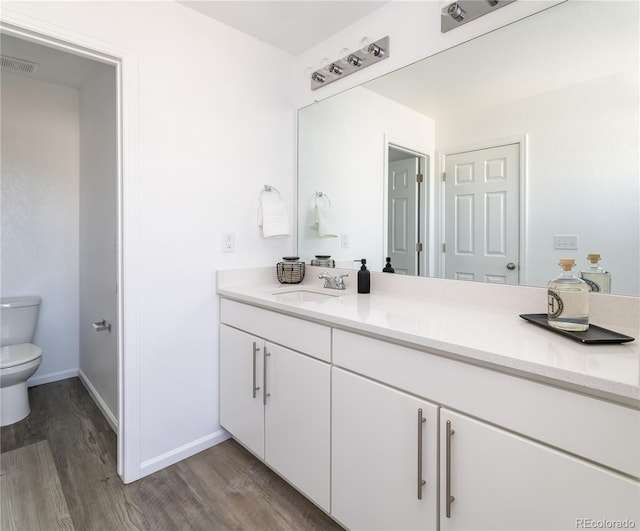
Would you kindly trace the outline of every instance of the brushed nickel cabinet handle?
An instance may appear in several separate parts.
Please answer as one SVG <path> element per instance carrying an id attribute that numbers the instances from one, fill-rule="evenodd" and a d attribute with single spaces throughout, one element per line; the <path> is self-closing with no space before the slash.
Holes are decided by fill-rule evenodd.
<path id="1" fill-rule="evenodd" d="M 417 481 L 417 496 L 418 500 L 422 500 L 422 490 L 427 481 L 423 479 L 422 469 L 423 467 L 423 453 L 422 449 L 423 443 L 423 425 L 426 421 L 426 418 L 423 417 L 423 412 L 422 408 L 418 408 L 418 447 L 417 463 L 418 468 Z"/>
<path id="2" fill-rule="evenodd" d="M 263 405 L 267 405 L 267 398 L 271 395 L 267 391 L 267 359 L 271 354 L 267 352 L 266 344 L 263 349 Z"/>
<path id="3" fill-rule="evenodd" d="M 455 431 L 451 427 L 451 421 L 447 419 L 446 424 L 446 517 L 451 518 L 451 508 L 452 502 L 456 499 L 451 494 L 451 438 Z"/>
<path id="4" fill-rule="evenodd" d="M 256 370 L 256 363 L 257 353 L 261 348 L 257 346 L 257 342 L 253 341 L 253 370 L 252 389 L 252 393 L 254 400 L 256 397 L 256 392 L 261 388 L 258 386 L 256 386 L 257 381 Z"/>

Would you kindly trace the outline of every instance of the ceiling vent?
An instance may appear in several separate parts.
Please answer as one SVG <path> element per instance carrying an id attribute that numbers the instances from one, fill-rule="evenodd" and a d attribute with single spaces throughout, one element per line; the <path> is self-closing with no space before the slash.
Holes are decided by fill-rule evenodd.
<path id="1" fill-rule="evenodd" d="M 33 74 L 36 72 L 39 65 L 35 63 L 20 59 L 10 57 L 2 55 L 0 58 L 0 62 L 2 69 L 17 71 L 28 74 Z"/>

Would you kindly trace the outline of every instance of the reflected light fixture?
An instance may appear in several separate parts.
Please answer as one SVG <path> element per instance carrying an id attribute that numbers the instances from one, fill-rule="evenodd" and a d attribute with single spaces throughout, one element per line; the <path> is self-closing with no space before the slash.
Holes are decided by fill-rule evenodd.
<path id="1" fill-rule="evenodd" d="M 322 66 L 311 74 L 311 90 L 315 90 L 332 82 L 347 76 L 356 71 L 363 69 L 384 59 L 389 56 L 389 37 L 387 36 L 372 43 L 366 37 L 361 40 L 361 44 L 362 48 L 354 52 L 349 52 L 348 48 L 344 48 L 339 52 L 345 54 L 342 58 L 331 63 L 326 66 Z"/>
<path id="2" fill-rule="evenodd" d="M 443 33 L 467 23 L 515 1 L 516 0 L 457 0 L 450 3 L 443 8 L 441 12 L 441 32 Z"/>

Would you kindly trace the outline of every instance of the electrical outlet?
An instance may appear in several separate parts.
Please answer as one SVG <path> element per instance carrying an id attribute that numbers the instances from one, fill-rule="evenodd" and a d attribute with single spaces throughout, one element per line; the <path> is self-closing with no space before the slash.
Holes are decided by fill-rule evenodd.
<path id="1" fill-rule="evenodd" d="M 235 233 L 223 233 L 222 238 L 222 252 L 235 252 Z"/>
<path id="2" fill-rule="evenodd" d="M 349 248 L 349 236 L 346 234 L 341 234 L 341 248 Z"/>
<path id="3" fill-rule="evenodd" d="M 578 250 L 578 235 L 554 235 L 554 249 L 559 250 Z"/>

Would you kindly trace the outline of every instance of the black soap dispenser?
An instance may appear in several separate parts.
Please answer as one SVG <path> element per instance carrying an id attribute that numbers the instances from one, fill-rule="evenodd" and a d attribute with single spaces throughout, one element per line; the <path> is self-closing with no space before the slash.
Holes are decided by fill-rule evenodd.
<path id="1" fill-rule="evenodd" d="M 363 294 L 370 293 L 370 273 L 367 269 L 365 263 L 366 265 L 366 259 L 362 258 L 361 261 L 361 268 L 358 274 L 358 287 L 357 292 Z"/>
<path id="2" fill-rule="evenodd" d="M 391 259 L 392 258 L 388 257 L 386 259 L 386 264 L 382 271 L 386 273 L 394 273 L 395 271 L 391 264 Z"/>

